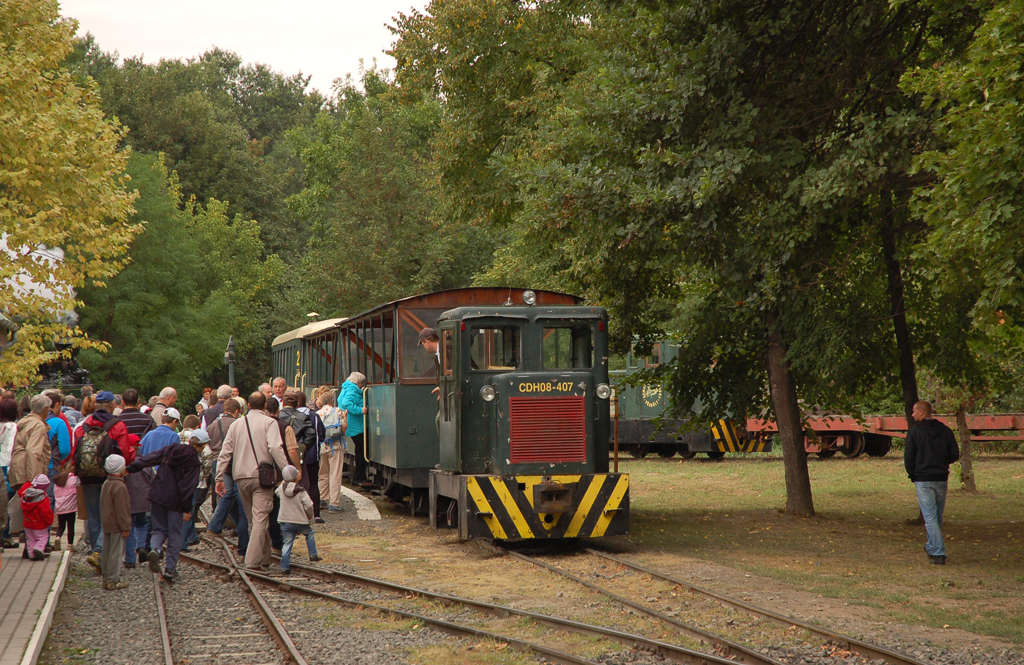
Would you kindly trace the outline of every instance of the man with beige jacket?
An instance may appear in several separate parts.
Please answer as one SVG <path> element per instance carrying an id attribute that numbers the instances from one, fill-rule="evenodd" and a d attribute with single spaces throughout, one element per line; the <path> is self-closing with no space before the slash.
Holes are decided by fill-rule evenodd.
<path id="1" fill-rule="evenodd" d="M 219 497 L 226 493 L 223 478 L 228 462 L 232 460 L 232 472 L 250 527 L 250 540 L 246 551 L 245 564 L 248 569 L 259 570 L 269 566 L 271 559 L 271 545 L 269 533 L 270 517 L 273 507 L 274 488 L 264 488 L 260 486 L 258 475 L 259 463 L 274 463 L 280 470 L 289 465 L 277 421 L 265 413 L 267 397 L 259 391 L 250 395 L 248 402 L 250 410 L 248 414 L 232 423 L 224 439 L 218 459 L 215 490 Z"/>
<path id="2" fill-rule="evenodd" d="M 49 427 L 45 420 L 50 408 L 50 398 L 45 395 L 34 395 L 30 401 L 31 412 L 18 422 L 16 437 L 12 447 L 9 471 L 9 483 L 12 489 L 18 490 L 23 484 L 32 480 L 38 475 L 47 475 L 51 454 L 51 448 L 49 440 Z"/>

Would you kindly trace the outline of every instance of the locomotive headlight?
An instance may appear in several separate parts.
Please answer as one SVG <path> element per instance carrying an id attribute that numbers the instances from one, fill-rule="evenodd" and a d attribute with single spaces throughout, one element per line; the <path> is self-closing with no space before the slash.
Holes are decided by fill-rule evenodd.
<path id="1" fill-rule="evenodd" d="M 527 290 L 523 292 L 522 297 L 525 304 L 529 306 L 533 306 L 537 302 L 537 297 L 535 292 L 531 290 Z"/>
<path id="2" fill-rule="evenodd" d="M 480 394 L 483 400 L 487 402 L 490 402 L 494 400 L 496 396 L 496 391 L 493 386 L 488 384 L 483 386 L 480 391 Z"/>
<path id="3" fill-rule="evenodd" d="M 603 399 L 607 399 L 611 396 L 611 391 L 610 387 L 606 384 L 603 383 L 596 386 L 596 393 L 599 398 Z"/>

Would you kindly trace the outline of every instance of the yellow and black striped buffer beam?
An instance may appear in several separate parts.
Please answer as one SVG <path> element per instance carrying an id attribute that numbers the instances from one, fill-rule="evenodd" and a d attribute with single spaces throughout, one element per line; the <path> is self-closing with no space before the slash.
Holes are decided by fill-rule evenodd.
<path id="1" fill-rule="evenodd" d="M 627 534 L 629 524 L 629 474 L 582 474 L 561 476 L 510 476 L 468 475 L 461 478 L 465 484 L 466 508 L 464 516 L 468 536 L 509 541 L 535 539 L 570 538 L 590 538 Z M 541 483 L 550 488 L 551 483 L 560 483 L 568 492 L 571 498 L 566 506 L 557 512 L 544 513 L 541 506 L 534 507 L 534 487 Z"/>
<path id="2" fill-rule="evenodd" d="M 736 423 L 723 419 L 713 423 L 711 429 L 718 450 L 722 452 L 765 452 L 771 450 L 771 442 L 763 438 L 748 438 L 742 434 L 745 428 L 738 427 Z"/>

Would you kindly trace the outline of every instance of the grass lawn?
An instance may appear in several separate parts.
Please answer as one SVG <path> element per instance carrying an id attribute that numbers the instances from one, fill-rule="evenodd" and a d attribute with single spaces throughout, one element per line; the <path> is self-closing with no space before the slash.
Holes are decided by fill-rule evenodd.
<path id="1" fill-rule="evenodd" d="M 784 468 L 780 458 L 730 456 L 720 463 L 700 458 L 688 460 L 620 460 L 620 470 L 630 474 L 632 520 L 630 542 L 642 547 L 719 563 L 782 581 L 821 595 L 875 608 L 877 619 L 940 627 L 947 625 L 1024 644 L 1024 459 L 991 457 L 974 461 L 979 492 L 973 496 L 959 490 L 952 479 L 946 507 L 944 532 L 949 559 L 945 567 L 928 565 L 924 551 L 925 527 L 904 524 L 919 513 L 913 487 L 906 475 L 899 454 L 882 458 L 810 458 L 809 466 L 817 518 L 794 518 L 780 513 L 785 504 Z"/>

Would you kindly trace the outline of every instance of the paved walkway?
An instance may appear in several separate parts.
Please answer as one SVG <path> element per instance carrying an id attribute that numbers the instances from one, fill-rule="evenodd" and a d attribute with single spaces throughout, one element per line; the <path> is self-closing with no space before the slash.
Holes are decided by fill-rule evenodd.
<path id="1" fill-rule="evenodd" d="M 50 627 L 59 596 L 67 576 L 70 552 L 55 552 L 47 560 L 40 562 L 21 559 L 21 548 L 2 550 L 3 566 L 0 572 L 0 665 L 35 665 Z"/>

